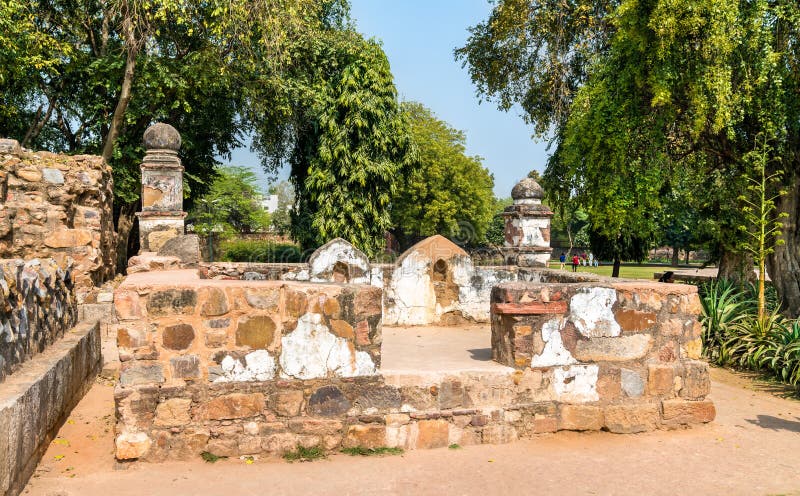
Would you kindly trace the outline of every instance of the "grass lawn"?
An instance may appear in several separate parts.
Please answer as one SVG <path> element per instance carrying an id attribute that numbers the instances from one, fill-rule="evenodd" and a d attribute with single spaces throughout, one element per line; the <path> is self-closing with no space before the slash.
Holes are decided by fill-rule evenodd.
<path id="1" fill-rule="evenodd" d="M 642 279 L 653 280 L 654 273 L 658 272 L 662 272 L 666 269 L 659 267 L 651 267 L 635 265 L 627 265 L 623 264 L 620 268 L 620 278 Z M 588 272 L 604 276 L 611 276 L 612 269 L 612 265 L 602 265 L 598 267 L 590 267 L 578 266 L 578 272 Z M 557 262 L 551 262 L 549 268 L 558 269 L 561 265 Z M 565 270 L 572 270 L 571 264 L 566 264 Z"/>

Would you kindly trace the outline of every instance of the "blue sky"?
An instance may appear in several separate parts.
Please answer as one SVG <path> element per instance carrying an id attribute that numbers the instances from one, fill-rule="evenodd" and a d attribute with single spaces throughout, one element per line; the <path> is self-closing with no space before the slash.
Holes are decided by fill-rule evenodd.
<path id="1" fill-rule="evenodd" d="M 546 143 L 531 139 L 532 129 L 524 123 L 518 112 L 501 113 L 491 101 L 480 104 L 467 71 L 453 57 L 454 48 L 462 46 L 468 37 L 467 28 L 487 18 L 491 8 L 487 0 L 350 0 L 352 15 L 360 32 L 367 36 L 380 40 L 389 59 L 401 99 L 418 101 L 433 110 L 438 117 L 466 133 L 468 154 L 482 156 L 485 165 L 495 176 L 495 195 L 506 198 L 514 184 L 532 169 L 542 170 L 547 159 Z M 245 149 L 234 152 L 231 163 L 259 168 L 258 158 Z"/>

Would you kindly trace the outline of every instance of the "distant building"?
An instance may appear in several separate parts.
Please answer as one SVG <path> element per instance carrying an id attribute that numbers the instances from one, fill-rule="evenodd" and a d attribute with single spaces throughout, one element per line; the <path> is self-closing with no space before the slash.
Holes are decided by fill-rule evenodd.
<path id="1" fill-rule="evenodd" d="M 278 210 L 279 202 L 278 195 L 273 194 L 271 195 L 266 195 L 262 198 L 261 203 L 262 208 L 264 208 L 268 213 L 272 214 Z"/>

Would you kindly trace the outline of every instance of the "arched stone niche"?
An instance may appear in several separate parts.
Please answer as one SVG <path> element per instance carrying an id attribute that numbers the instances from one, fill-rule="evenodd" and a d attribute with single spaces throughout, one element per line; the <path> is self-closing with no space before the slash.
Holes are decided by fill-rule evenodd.
<path id="1" fill-rule="evenodd" d="M 359 284 L 370 284 L 370 262 L 366 255 L 348 242 L 339 238 L 330 241 L 316 250 L 309 259 L 309 277 L 311 282 L 329 282 Z"/>

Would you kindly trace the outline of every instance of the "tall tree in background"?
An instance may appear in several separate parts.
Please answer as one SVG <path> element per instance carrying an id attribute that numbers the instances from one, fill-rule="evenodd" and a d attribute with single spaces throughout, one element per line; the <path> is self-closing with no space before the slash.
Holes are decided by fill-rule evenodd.
<path id="1" fill-rule="evenodd" d="M 268 170 L 274 170 L 286 157 L 291 165 L 291 180 L 295 190 L 296 200 L 292 223 L 292 236 L 306 248 L 319 246 L 335 237 L 342 237 L 371 256 L 377 255 L 384 246 L 384 234 L 392 225 L 390 210 L 393 195 L 411 163 L 410 143 L 386 55 L 378 44 L 353 31 L 345 31 L 310 39 L 297 69 L 309 75 L 309 80 L 295 87 L 289 95 L 290 119 L 285 127 L 275 127 L 270 124 L 259 128 L 257 147 L 273 161 L 267 163 Z"/>
<path id="2" fill-rule="evenodd" d="M 220 168 L 207 193 L 196 199 L 186 221 L 194 226 L 196 232 L 206 236 L 212 233 L 219 233 L 219 237 L 228 237 L 238 234 L 248 234 L 267 230 L 270 225 L 270 216 L 261 203 L 263 196 L 257 185 L 257 177 L 250 169 L 236 166 L 228 166 Z"/>
<path id="3" fill-rule="evenodd" d="M 768 172 L 783 170 L 783 184 L 791 193 L 777 200 L 779 210 L 790 215 L 783 242 L 768 259 L 769 271 L 789 314 L 800 313 L 800 166 L 800 77 L 800 4 L 792 0 L 696 0 L 681 2 L 667 0 L 610 2 L 583 0 L 567 3 L 547 3 L 530 0 L 499 1 L 488 21 L 475 27 L 467 45 L 456 53 L 466 61 L 481 94 L 497 99 L 502 108 L 519 103 L 541 134 L 555 128 L 557 147 L 544 178 L 549 188 L 565 183 L 564 194 L 575 194 L 583 200 L 594 225 L 600 220 L 606 235 L 650 234 L 659 226 L 653 219 L 662 205 L 663 196 L 673 188 L 673 171 L 690 168 L 697 179 L 691 197 L 706 221 L 712 220 L 722 252 L 721 275 L 752 274 L 752 261 L 737 247 L 742 216 L 734 199 L 745 188 L 744 176 L 753 172 L 744 157 L 755 148 L 755 137 L 763 134 L 775 146 L 767 162 Z"/>
<path id="4" fill-rule="evenodd" d="M 440 234 L 462 243 L 484 243 L 487 228 L 493 216 L 494 196 L 492 190 L 494 184 L 493 177 L 483 165 L 480 158 L 465 155 L 465 133 L 453 128 L 435 116 L 431 110 L 417 102 L 404 102 L 401 107 L 409 126 L 411 136 L 417 152 L 417 164 L 405 178 L 392 201 L 392 217 L 402 244 L 410 245 L 422 237 Z"/>

